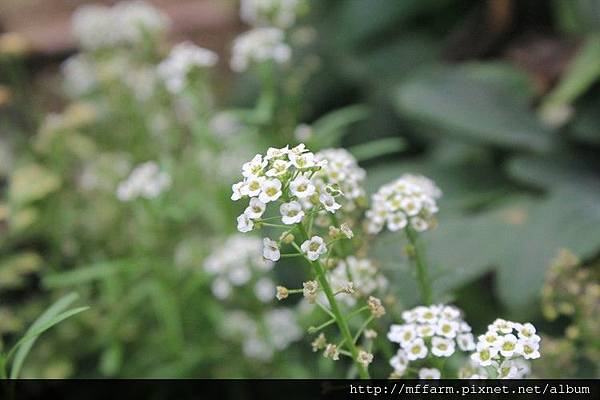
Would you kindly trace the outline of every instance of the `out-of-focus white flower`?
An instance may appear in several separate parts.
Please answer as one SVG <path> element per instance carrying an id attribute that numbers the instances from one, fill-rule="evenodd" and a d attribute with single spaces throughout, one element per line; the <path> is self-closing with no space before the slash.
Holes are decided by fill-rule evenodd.
<path id="1" fill-rule="evenodd" d="M 122 201 L 130 201 L 140 197 L 148 199 L 156 198 L 171 185 L 171 177 L 165 172 L 160 170 L 159 166 L 155 163 L 150 161 L 142 164 L 138 166 L 134 169 L 126 180 L 120 183 L 117 189 L 117 197 Z"/>
<path id="2" fill-rule="evenodd" d="M 364 297 L 373 294 L 378 290 L 385 290 L 388 285 L 388 281 L 379 270 L 373 261 L 365 258 L 358 258 L 350 256 L 345 259 L 340 260 L 335 267 L 330 273 L 329 276 L 332 288 L 336 291 L 343 290 L 347 285 L 349 281 L 349 276 L 351 276 L 354 290 L 353 296 L 346 296 L 340 297 L 340 301 L 352 306 L 356 303 L 356 298 Z"/>
<path id="3" fill-rule="evenodd" d="M 395 355 L 390 359 L 390 365 L 398 375 L 402 376 L 408 367 L 409 362 L 406 351 L 403 349 L 399 349 Z"/>
<path id="4" fill-rule="evenodd" d="M 327 248 L 323 239 L 319 236 L 314 236 L 304 242 L 303 242 L 301 246 L 301 250 L 305 253 L 307 258 L 312 261 L 316 261 L 321 255 L 327 252 Z"/>
<path id="5" fill-rule="evenodd" d="M 303 2 L 302 0 L 242 0 L 240 6 L 240 16 L 243 21 L 250 25 L 257 26 L 275 26 L 281 28 L 290 28 L 296 21 L 299 9 Z"/>
<path id="6" fill-rule="evenodd" d="M 380 232 L 386 225 L 390 231 L 396 231 L 404 228 L 409 225 L 416 231 L 421 232 L 430 228 L 434 215 L 438 210 L 436 200 L 441 196 L 441 192 L 433 182 L 425 177 L 406 174 L 395 181 L 381 187 L 372 197 L 372 207 L 366 214 L 368 221 L 367 229 L 369 233 L 375 234 Z"/>
<path id="7" fill-rule="evenodd" d="M 291 49 L 284 41 L 284 33 L 280 29 L 274 28 L 256 28 L 238 36 L 234 41 L 232 49 L 232 56 L 229 64 L 234 72 L 242 72 L 248 69 L 250 65 L 255 63 L 260 64 L 268 61 L 272 61 L 278 64 L 283 64 L 290 60 L 291 56 Z"/>
<path id="8" fill-rule="evenodd" d="M 210 50 L 196 46 L 193 42 L 186 41 L 175 46 L 167 58 L 158 65 L 157 70 L 159 75 L 165 82 L 167 89 L 173 93 L 179 93 L 184 89 L 189 75 L 194 69 L 200 70 L 212 67 L 217 63 L 218 59 L 217 54 Z"/>
<path id="9" fill-rule="evenodd" d="M 275 290 L 275 285 L 271 279 L 264 277 L 256 282 L 254 286 L 254 294 L 261 302 L 266 303 L 273 301 Z"/>
<path id="10" fill-rule="evenodd" d="M 440 379 L 441 377 L 441 373 L 438 369 L 434 368 L 421 368 L 418 373 L 419 379 Z"/>
<path id="11" fill-rule="evenodd" d="M 339 190 L 343 193 L 342 204 L 345 210 L 352 210 L 357 207 L 356 201 L 365 196 L 365 191 L 363 187 L 363 182 L 366 176 L 365 170 L 360 167 L 354 157 L 347 150 L 339 148 L 340 149 L 325 149 L 315 154 L 315 163 L 325 162 L 322 168 L 317 172 L 312 180 L 317 188 L 330 186 L 339 187 Z"/>
<path id="12" fill-rule="evenodd" d="M 82 5 L 74 13 L 72 19 L 72 30 L 81 47 L 87 50 L 95 50 L 115 46 L 139 44 L 146 36 L 155 37 L 163 33 L 169 25 L 169 21 L 165 14 L 151 5 L 141 0 L 119 2 L 112 7 L 97 5 Z"/>
<path id="13" fill-rule="evenodd" d="M 61 69 L 65 82 L 65 88 L 68 94 L 74 97 L 79 97 L 87 94 L 97 86 L 98 80 L 93 63 L 84 54 L 79 54 L 70 57 L 61 65 Z"/>

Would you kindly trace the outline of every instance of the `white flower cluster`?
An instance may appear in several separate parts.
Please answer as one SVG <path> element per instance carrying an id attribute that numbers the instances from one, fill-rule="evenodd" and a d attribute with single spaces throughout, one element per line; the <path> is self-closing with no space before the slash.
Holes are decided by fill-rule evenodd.
<path id="1" fill-rule="evenodd" d="M 95 50 L 114 46 L 127 45 L 133 45 L 141 42 L 146 35 L 156 36 L 165 31 L 169 24 L 169 20 L 162 12 L 146 2 L 140 0 L 120 2 L 111 7 L 99 5 L 82 5 L 74 13 L 72 19 L 73 34 L 83 48 L 89 50 Z"/>
<path id="2" fill-rule="evenodd" d="M 364 258 L 359 258 L 350 256 L 344 259 L 339 260 L 335 268 L 330 272 L 329 277 L 331 285 L 334 291 L 341 291 L 347 288 L 351 282 L 353 290 L 352 296 L 344 296 L 340 299 L 349 306 L 355 305 L 358 297 L 365 297 L 372 294 L 378 290 L 384 290 L 388 285 L 387 279 L 380 273 L 378 268 L 371 260 Z"/>
<path id="3" fill-rule="evenodd" d="M 402 312 L 402 318 L 407 322 L 403 324 L 392 324 L 387 336 L 390 341 L 400 344 L 401 348 L 390 361 L 390 365 L 394 368 L 395 374 L 400 375 L 404 374 L 410 362 L 426 358 L 430 354 L 435 357 L 449 357 L 455 353 L 457 347 L 463 351 L 471 351 L 475 349 L 474 337 L 471 332 L 471 327 L 462 319 L 460 309 L 447 305 L 433 305 L 428 307 L 421 306 Z"/>
<path id="4" fill-rule="evenodd" d="M 296 21 L 297 15 L 303 0 L 242 0 L 240 7 L 240 16 L 242 20 L 250 25 L 257 26 L 273 26 L 285 29 L 293 26 Z"/>
<path id="5" fill-rule="evenodd" d="M 117 190 L 117 198 L 122 201 L 130 201 L 140 197 L 147 199 L 152 199 L 157 197 L 171 185 L 171 179 L 169 174 L 160 170 L 160 168 L 155 162 L 149 161 L 138 166 L 132 171 L 127 179 L 119 184 Z"/>
<path id="6" fill-rule="evenodd" d="M 253 282 L 255 295 L 261 302 L 269 302 L 274 299 L 275 291 L 275 285 L 269 278 L 263 277 L 254 282 L 253 280 L 259 272 L 264 272 L 272 269 L 273 263 L 263 258 L 260 253 L 261 243 L 259 238 L 240 235 L 232 235 L 225 242 L 222 247 L 218 248 L 204 260 L 204 268 L 207 273 L 214 277 L 211 287 L 214 296 L 221 300 L 229 298 L 234 288 L 246 285 Z"/>
<path id="7" fill-rule="evenodd" d="M 363 187 L 363 182 L 366 176 L 365 170 L 360 167 L 352 154 L 346 150 L 341 148 L 334 149 L 325 149 L 315 154 L 315 161 L 326 161 L 325 165 L 315 176 L 313 180 L 314 184 L 318 187 L 324 187 L 328 185 L 336 186 L 344 195 L 344 209 L 351 210 L 356 207 L 356 200 L 365 196 L 365 191 Z"/>
<path id="8" fill-rule="evenodd" d="M 410 225 L 417 232 L 425 231 L 431 227 L 434 214 L 438 212 L 436 200 L 441 197 L 441 192 L 434 182 L 425 177 L 406 174 L 395 181 L 381 187 L 372 197 L 372 207 L 366 214 L 368 220 L 367 231 L 372 234 L 379 233 L 384 227 L 393 232 L 401 230 Z"/>
<path id="9" fill-rule="evenodd" d="M 239 341 L 241 340 L 243 354 L 250 359 L 265 362 L 269 361 L 275 353 L 283 350 L 288 347 L 291 343 L 301 339 L 303 332 L 296 320 L 294 312 L 286 308 L 276 308 L 268 311 L 258 318 L 254 318 L 242 311 L 233 311 L 227 317 L 223 319 L 223 324 L 221 328 L 221 334 L 226 338 Z"/>
<path id="10" fill-rule="evenodd" d="M 167 89 L 173 93 L 182 92 L 189 74 L 192 70 L 206 68 L 214 66 L 218 60 L 217 54 L 210 50 L 196 46 L 193 42 L 186 41 L 175 46 L 171 51 L 168 57 L 158 65 L 157 70 L 159 75 L 165 82 Z"/>
<path id="11" fill-rule="evenodd" d="M 511 379 L 522 378 L 523 368 L 518 367 L 523 364 L 514 360 L 528 360 L 540 358 L 540 338 L 536 333 L 535 327 L 530 323 L 521 324 L 501 319 L 496 319 L 492 324 L 488 325 L 488 331 L 483 335 L 479 335 L 476 350 L 471 356 L 471 360 L 481 367 L 493 367 L 497 372 L 498 378 L 507 378 Z"/>
<path id="12" fill-rule="evenodd" d="M 233 43 L 230 65 L 233 71 L 238 72 L 242 72 L 248 69 L 251 64 L 272 61 L 279 64 L 286 63 L 291 57 L 291 49 L 284 41 L 284 32 L 277 28 L 256 28 L 238 36 Z"/>

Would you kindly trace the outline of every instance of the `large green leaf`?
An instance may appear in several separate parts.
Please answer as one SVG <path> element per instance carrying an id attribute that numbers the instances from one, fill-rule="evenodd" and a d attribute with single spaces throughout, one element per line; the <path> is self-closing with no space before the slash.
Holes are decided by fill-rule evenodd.
<path id="1" fill-rule="evenodd" d="M 440 130 L 442 134 L 452 135 L 471 141 L 505 148 L 527 150 L 539 152 L 548 151 L 553 145 L 553 133 L 541 125 L 530 109 L 525 95 L 528 91 L 521 74 L 503 65 L 489 64 L 472 64 L 456 67 L 440 67 L 430 68 L 417 74 L 400 85 L 395 93 L 395 103 L 400 113 L 404 115 Z"/>

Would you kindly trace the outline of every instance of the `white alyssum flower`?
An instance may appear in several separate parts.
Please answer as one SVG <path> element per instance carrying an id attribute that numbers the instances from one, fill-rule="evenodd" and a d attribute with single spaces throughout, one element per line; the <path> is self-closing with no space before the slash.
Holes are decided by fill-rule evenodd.
<path id="1" fill-rule="evenodd" d="M 462 318 L 461 311 L 453 306 L 440 304 L 428 306 L 418 306 L 412 309 L 403 311 L 402 316 L 406 323 L 402 324 L 392 324 L 387 335 L 388 340 L 400 344 L 401 349 L 405 351 L 410 362 L 426 357 L 428 353 L 435 357 L 449 357 L 455 353 L 457 348 L 463 351 L 470 349 L 473 339 L 470 326 Z"/>
<path id="2" fill-rule="evenodd" d="M 268 260 L 275 262 L 279 260 L 281 256 L 278 243 L 270 239 L 265 237 L 263 240 L 263 257 Z"/>
<path id="3" fill-rule="evenodd" d="M 62 63 L 61 68 L 62 75 L 64 78 L 66 92 L 73 97 L 78 97 L 83 96 L 91 92 L 99 83 L 97 74 L 93 62 L 84 54 L 78 54 L 68 58 L 67 60 Z"/>
<path id="4" fill-rule="evenodd" d="M 246 209 L 244 213 L 245 214 L 251 219 L 257 219 L 261 217 L 265 211 L 266 209 L 266 204 L 261 201 L 257 198 L 252 198 L 250 201 L 249 205 Z"/>
<path id="5" fill-rule="evenodd" d="M 441 373 L 438 369 L 434 368 L 421 368 L 418 373 L 419 379 L 440 379 L 441 377 Z"/>
<path id="6" fill-rule="evenodd" d="M 171 186 L 171 179 L 169 174 L 161 170 L 159 166 L 155 162 L 149 161 L 138 166 L 134 169 L 126 180 L 120 183 L 117 189 L 117 196 L 120 201 L 130 201 L 140 197 L 147 199 L 152 199 L 157 197 L 165 190 Z"/>
<path id="7" fill-rule="evenodd" d="M 434 356 L 439 357 L 450 357 L 455 351 L 455 344 L 454 340 L 449 339 L 435 336 L 432 339 L 431 345 L 432 343 L 431 351 Z"/>
<path id="8" fill-rule="evenodd" d="M 540 338 L 535 334 L 536 330 L 534 326 L 530 323 L 522 324 L 498 318 L 488 326 L 488 331 L 484 334 L 479 336 L 475 353 L 471 355 L 472 360 L 484 367 L 491 365 L 495 367 L 498 378 L 524 378 L 528 373 L 528 364 L 526 360 L 536 359 L 541 357 L 540 350 Z"/>
<path id="9" fill-rule="evenodd" d="M 243 213 L 237 217 L 237 230 L 242 233 L 246 233 L 252 231 L 254 228 L 254 223 L 246 213 Z"/>
<path id="10" fill-rule="evenodd" d="M 301 246 L 301 250 L 305 253 L 307 258 L 311 261 L 316 261 L 323 254 L 327 252 L 327 248 L 325 243 L 323 239 L 319 236 L 315 236 L 303 242 Z"/>
<path id="11" fill-rule="evenodd" d="M 259 195 L 259 200 L 263 202 L 263 203 L 267 203 L 275 201 L 281 197 L 282 193 L 281 189 L 282 185 L 281 181 L 275 178 L 270 179 L 266 179 L 262 182 L 261 187 L 261 191 Z"/>
<path id="12" fill-rule="evenodd" d="M 409 364 L 409 360 L 406 351 L 403 349 L 399 349 L 396 353 L 390 360 L 390 365 L 398 375 L 402 376 L 407 369 Z"/>
<path id="13" fill-rule="evenodd" d="M 295 201 L 292 201 L 288 203 L 283 203 L 280 207 L 280 211 L 282 218 L 282 222 L 287 225 L 291 225 L 296 224 L 301 222 L 305 214 L 299 202 Z"/>
<path id="14" fill-rule="evenodd" d="M 369 367 L 367 366 L 372 363 L 374 357 L 373 354 L 363 350 L 359 350 L 357 357 L 357 361 L 365 367 Z"/>
<path id="15" fill-rule="evenodd" d="M 168 57 L 159 64 L 157 68 L 158 75 L 163 79 L 168 90 L 173 93 L 179 93 L 184 89 L 189 75 L 194 69 L 200 70 L 212 67 L 217 64 L 218 58 L 217 54 L 210 50 L 199 47 L 189 41 L 185 41 L 175 46 L 171 51 Z"/>
<path id="16" fill-rule="evenodd" d="M 278 64 L 283 64 L 290 60 L 291 56 L 291 49 L 284 41 L 284 32 L 277 28 L 268 27 L 270 28 L 256 28 L 242 34 L 234 40 L 232 50 L 232 56 L 230 62 L 231 69 L 236 72 L 242 72 L 248 69 L 250 65 L 255 63 L 260 64 L 268 61 L 272 61 Z"/>
<path id="17" fill-rule="evenodd" d="M 315 192 L 315 187 L 311 181 L 304 175 L 300 175 L 294 179 L 290 184 L 290 189 L 293 195 L 301 199 L 306 198 L 312 196 Z"/>
<path id="18" fill-rule="evenodd" d="M 338 204 L 333 196 L 326 192 L 322 192 L 319 197 L 319 200 L 326 210 L 331 213 L 334 213 L 343 206 L 339 205 L 341 204 Z"/>
<path id="19" fill-rule="evenodd" d="M 301 0 L 242 0 L 240 4 L 240 16 L 243 21 L 250 25 L 257 26 L 273 26 L 284 29 L 292 27 L 295 23 L 298 15 L 299 10 L 304 2 Z"/>
<path id="20" fill-rule="evenodd" d="M 372 197 L 372 205 L 366 215 L 368 219 L 367 229 L 369 233 L 375 234 L 380 232 L 385 226 L 391 231 L 396 231 L 406 228 L 409 224 L 415 231 L 422 232 L 429 229 L 433 223 L 435 215 L 438 211 L 436 200 L 441 196 L 441 192 L 433 182 L 426 177 L 405 174 L 395 181 L 381 187 Z"/>
<path id="21" fill-rule="evenodd" d="M 476 347 L 473 334 L 469 333 L 465 333 L 457 335 L 456 341 L 461 351 L 473 351 Z"/>
<path id="22" fill-rule="evenodd" d="M 317 187 L 325 187 L 330 186 L 339 187 L 339 189 L 344 195 L 342 204 L 344 208 L 350 211 L 356 208 L 361 199 L 365 197 L 365 191 L 363 185 L 366 174 L 365 170 L 360 167 L 353 155 L 346 150 L 341 149 L 325 149 L 315 154 L 315 162 L 320 163 L 325 162 L 322 168 L 317 172 L 312 180 Z"/>
<path id="23" fill-rule="evenodd" d="M 275 285 L 272 280 L 266 277 L 262 277 L 255 284 L 253 290 L 255 295 L 261 302 L 266 303 L 271 302 L 274 298 L 275 289 Z"/>

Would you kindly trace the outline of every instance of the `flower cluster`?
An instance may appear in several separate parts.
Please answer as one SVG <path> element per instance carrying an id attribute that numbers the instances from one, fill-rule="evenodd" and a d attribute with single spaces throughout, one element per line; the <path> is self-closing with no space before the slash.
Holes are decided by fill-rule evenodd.
<path id="1" fill-rule="evenodd" d="M 230 65 L 233 71 L 238 72 L 242 72 L 248 69 L 251 64 L 256 63 L 262 63 L 270 61 L 280 64 L 286 63 L 291 58 L 291 50 L 289 46 L 284 43 L 284 32 L 276 28 L 256 28 L 238 36 L 233 43 Z"/>
<path id="2" fill-rule="evenodd" d="M 84 5 L 78 8 L 73 15 L 73 34 L 84 49 L 93 50 L 124 45 L 133 45 L 141 42 L 147 35 L 156 36 L 164 32 L 169 24 L 169 20 L 163 13 L 144 1 L 137 0 L 120 2 L 111 7 L 99 5 Z"/>
<path id="3" fill-rule="evenodd" d="M 171 179 L 169 174 L 160 170 L 160 168 L 155 162 L 149 161 L 138 166 L 132 171 L 127 179 L 119 184 L 117 190 L 117 196 L 120 201 L 130 201 L 140 197 L 147 199 L 156 198 L 171 185 Z"/>
<path id="4" fill-rule="evenodd" d="M 325 149 L 315 154 L 316 162 L 325 161 L 326 163 L 322 169 L 316 173 L 313 181 L 316 187 L 324 187 L 328 185 L 334 186 L 344 194 L 343 208 L 349 211 L 357 207 L 357 202 L 365 196 L 365 191 L 363 187 L 363 182 L 366 176 L 365 170 L 360 167 L 353 155 L 346 150 L 341 148 L 334 149 Z"/>
<path id="5" fill-rule="evenodd" d="M 317 188 L 310 178 L 327 163 L 323 161 L 315 161 L 315 155 L 308 150 L 301 144 L 291 149 L 287 146 L 283 148 L 269 148 L 265 156 L 258 154 L 250 161 L 243 165 L 242 170 L 244 180 L 232 186 L 233 193 L 231 199 L 235 201 L 246 197 L 250 198 L 249 204 L 245 211 L 237 219 L 239 232 L 250 232 L 254 227 L 255 221 L 260 221 L 269 204 L 278 200 L 282 201 L 279 211 L 283 224 L 288 225 L 298 224 L 305 218 L 307 210 L 318 204 L 326 210 L 333 213 L 341 207 L 336 201 L 334 195 L 338 192 L 329 186 Z M 303 245 L 303 249 L 311 258 L 323 253 L 323 239 L 319 237 L 313 237 Z M 264 245 L 273 244 L 269 242 Z"/>
<path id="6" fill-rule="evenodd" d="M 303 2 L 302 0 L 242 0 L 240 7 L 240 16 L 242 20 L 250 25 L 257 26 L 275 26 L 283 29 L 292 27 L 296 21 L 300 8 Z"/>
<path id="7" fill-rule="evenodd" d="M 425 177 L 406 174 L 395 181 L 381 187 L 372 197 L 372 206 L 366 215 L 368 219 L 367 232 L 374 234 L 379 233 L 384 227 L 393 232 L 401 230 L 410 225 L 415 231 L 420 232 L 428 230 L 434 224 L 434 215 L 438 210 L 436 200 L 441 196 L 441 192 L 431 180 Z"/>
<path id="8" fill-rule="evenodd" d="M 270 302 L 275 296 L 275 286 L 269 278 L 263 277 L 253 281 L 256 273 L 268 271 L 273 268 L 273 263 L 261 257 L 260 251 L 261 243 L 259 238 L 240 235 L 233 235 L 228 238 L 223 245 L 206 258 L 204 265 L 205 271 L 214 277 L 211 288 L 214 296 L 222 300 L 230 297 L 235 287 L 240 287 L 250 283 L 254 284 L 253 290 L 256 297 L 263 302 Z"/>
<path id="9" fill-rule="evenodd" d="M 529 323 L 522 324 L 509 321 L 502 319 L 496 319 L 493 323 L 489 325 L 486 333 L 479 336 L 475 352 L 471 355 L 471 359 L 478 365 L 482 367 L 491 367 L 496 370 L 498 378 L 522 378 L 521 372 L 514 360 L 519 359 L 530 360 L 540 358 L 540 338 L 536 333 L 535 327 Z"/>
<path id="10" fill-rule="evenodd" d="M 276 352 L 284 350 L 292 343 L 302 338 L 302 330 L 298 324 L 293 311 L 285 308 L 277 308 L 268 311 L 258 318 L 254 318 L 242 311 L 233 311 L 223 320 L 223 324 L 221 328 L 221 335 L 227 339 L 236 340 L 241 340 L 242 350 L 245 356 L 253 360 L 265 362 L 270 360 Z"/>
<path id="11" fill-rule="evenodd" d="M 331 270 L 329 277 L 332 288 L 337 292 L 344 291 L 353 296 L 344 296 L 340 299 L 349 306 L 355 305 L 357 298 L 364 297 L 372 294 L 378 290 L 384 290 L 388 285 L 388 281 L 379 270 L 373 261 L 365 258 L 358 258 L 354 256 L 350 256 L 338 261 L 337 265 Z M 352 290 L 347 289 L 351 286 Z"/>
<path id="12" fill-rule="evenodd" d="M 185 86 L 188 76 L 192 70 L 206 68 L 214 66 L 218 60 L 217 54 L 210 50 L 199 47 L 189 41 L 185 41 L 175 46 L 168 57 L 158 65 L 157 69 L 159 75 L 165 82 L 167 89 L 173 93 L 181 92 Z"/>
<path id="13" fill-rule="evenodd" d="M 407 322 L 401 325 L 395 324 L 391 326 L 387 336 L 390 341 L 400 344 L 401 348 L 390 361 L 390 365 L 394 368 L 395 375 L 402 376 L 407 369 L 410 362 L 425 359 L 429 354 L 434 357 L 449 357 L 455 353 L 457 347 L 463 351 L 471 351 L 475 349 L 475 342 L 469 325 L 462 320 L 460 310 L 455 307 L 447 305 L 433 305 L 428 307 L 420 306 L 402 313 L 402 318 Z M 431 376 L 431 371 L 427 372 Z"/>

